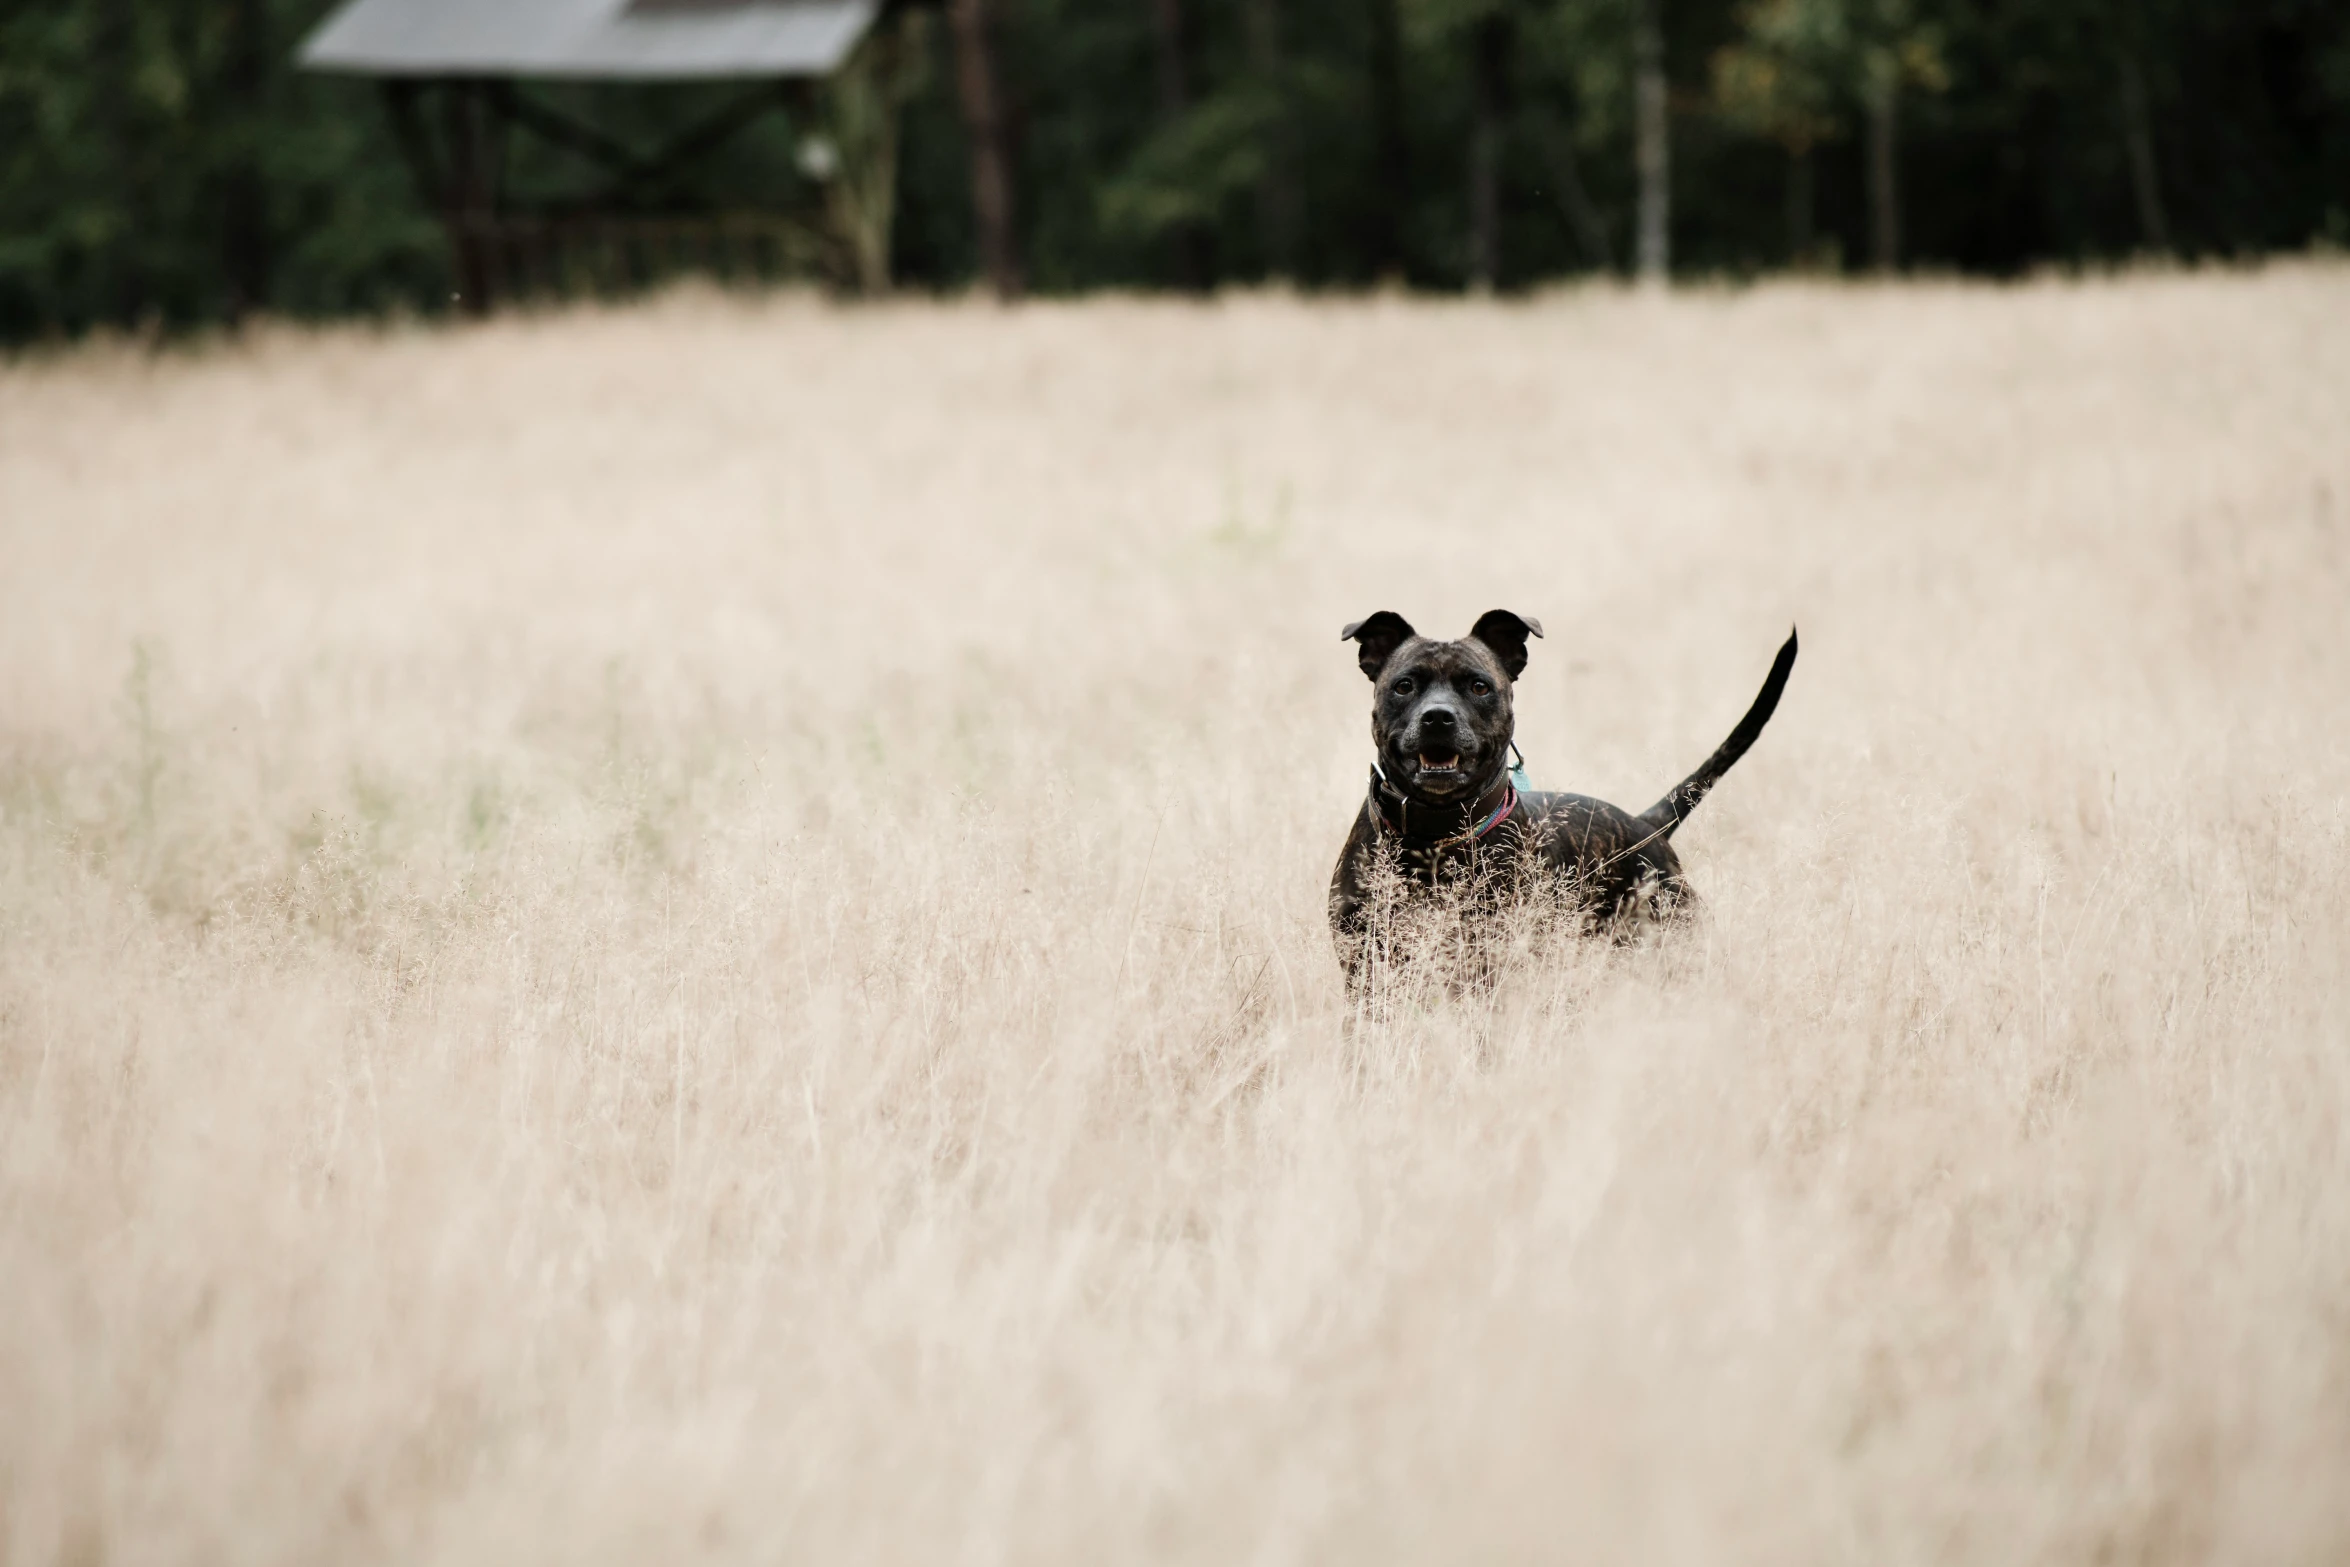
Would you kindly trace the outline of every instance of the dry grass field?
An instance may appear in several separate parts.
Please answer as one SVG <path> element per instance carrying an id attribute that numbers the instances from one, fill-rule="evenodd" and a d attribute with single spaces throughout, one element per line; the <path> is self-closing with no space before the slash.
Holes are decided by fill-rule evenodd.
<path id="1" fill-rule="evenodd" d="M 0 1557 L 10 1562 L 2320 1563 L 2350 1542 L 2350 267 L 2315 262 L 2252 273 L 1528 300 L 838 306 L 699 293 L 467 328 L 292 331 L 160 355 L 105 345 L 0 364 Z M 1805 648 L 1775 723 L 1678 839 L 1709 914 L 1694 930 L 1628 947 L 1538 946 L 1493 989 L 1351 1017 L 1322 915 L 1326 876 L 1365 779 L 1368 690 L 1337 627 L 1383 606 L 1451 635 L 1496 604 L 1543 618 L 1518 710 L 1536 780 L 1646 806 L 1727 732 L 1792 622 Z"/>

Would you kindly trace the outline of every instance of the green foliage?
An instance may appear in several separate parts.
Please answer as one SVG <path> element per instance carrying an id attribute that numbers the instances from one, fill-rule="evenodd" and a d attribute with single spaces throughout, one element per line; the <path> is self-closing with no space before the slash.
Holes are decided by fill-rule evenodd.
<path id="1" fill-rule="evenodd" d="M 295 75 L 287 54 L 320 7 L 311 0 L 106 0 L 47 8 L 17 6 L 0 15 L 0 338 L 79 329 L 96 323 L 181 325 L 226 317 L 260 305 L 302 313 L 335 313 L 421 300 L 443 285 L 437 230 L 413 200 L 365 85 Z"/>
<path id="2" fill-rule="evenodd" d="M 2167 211 L 2169 243 L 2191 255 L 2306 245 L 2350 226 L 2350 6 L 2312 0 L 1664 0 L 1672 96 L 1675 256 L 1693 270 L 1748 272 L 1790 260 L 1779 189 L 1800 157 L 1824 255 L 1862 253 L 1866 214 L 1856 123 L 1869 94 L 1900 85 L 1905 248 L 1919 263 L 1998 272 L 2137 249 L 2149 195 Z M 1513 41 L 1499 170 L 1502 282 L 1519 285 L 1621 259 L 1631 209 L 1630 0 L 1183 0 L 1186 107 L 1170 116 L 1157 92 L 1157 38 L 1147 0 L 997 0 L 1000 65 L 1014 130 L 1019 237 L 1033 286 L 1048 291 L 1269 277 L 1347 286 L 1396 272 L 1417 286 L 1455 287 L 1465 279 L 1474 24 L 1506 12 Z M 291 54 L 330 0 L 19 0 L 0 12 L 0 342 L 113 326 L 191 327 L 261 309 L 304 316 L 446 308 L 451 266 L 439 220 L 418 197 L 372 83 L 297 73 Z M 883 85 L 872 58 L 815 103 L 823 123 L 770 120 L 663 180 L 621 186 L 575 153 L 518 137 L 509 149 L 509 200 L 545 211 L 729 209 L 812 212 L 839 232 L 857 278 L 951 288 L 972 276 L 975 249 L 950 29 L 908 28 Z M 737 88 L 524 84 L 532 98 L 647 149 L 722 107 Z M 825 131 L 850 156 L 853 178 L 811 182 L 797 158 L 810 131 Z"/>
<path id="3" fill-rule="evenodd" d="M 1726 118 L 1741 128 L 1774 139 L 1797 153 L 1839 135 L 1845 126 L 1836 76 L 1848 43 L 1839 6 L 1795 0 L 1760 0 L 1743 11 L 1743 37 L 1716 52 L 1712 61 L 1714 98 Z"/>
<path id="4" fill-rule="evenodd" d="M 1941 28 L 1910 0 L 1757 0 L 1739 10 L 1740 36 L 1712 57 L 1712 81 L 1717 108 L 1730 122 L 1799 152 L 1843 133 L 1851 103 L 1896 85 L 1941 92 L 1949 85 Z"/>
<path id="5" fill-rule="evenodd" d="M 1101 221 L 1110 230 L 1152 237 L 1182 226 L 1216 222 L 1227 204 L 1266 177 L 1270 164 L 1270 138 L 1282 106 L 1276 94 L 1264 84 L 1246 81 L 1195 106 L 1149 137 L 1120 172 L 1104 185 L 1100 200 Z"/>

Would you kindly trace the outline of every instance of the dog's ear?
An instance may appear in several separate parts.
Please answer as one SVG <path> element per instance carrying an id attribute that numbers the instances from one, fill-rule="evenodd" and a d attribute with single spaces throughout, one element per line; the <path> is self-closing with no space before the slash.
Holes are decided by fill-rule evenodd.
<path id="1" fill-rule="evenodd" d="M 1360 666 L 1368 679 L 1375 681 L 1396 649 L 1416 634 L 1414 628 L 1397 613 L 1382 610 L 1363 620 L 1349 624 L 1342 630 L 1341 639 L 1355 641 L 1358 645 Z"/>
<path id="2" fill-rule="evenodd" d="M 1495 654 L 1509 678 L 1514 682 L 1525 668 L 1528 660 L 1527 636 L 1542 637 L 1544 633 L 1539 621 L 1502 609 L 1493 609 L 1482 615 L 1468 634 L 1471 638 L 1480 642 Z"/>

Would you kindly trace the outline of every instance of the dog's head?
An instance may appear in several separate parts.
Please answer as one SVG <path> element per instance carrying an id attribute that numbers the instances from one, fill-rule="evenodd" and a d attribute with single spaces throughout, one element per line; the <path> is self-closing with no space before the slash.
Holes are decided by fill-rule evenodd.
<path id="1" fill-rule="evenodd" d="M 1390 784 L 1410 798 L 1434 804 L 1476 797 L 1506 765 L 1514 727 L 1512 685 L 1527 663 L 1527 637 L 1543 635 L 1539 622 L 1498 608 L 1483 615 L 1463 640 L 1443 641 L 1419 636 L 1401 616 L 1386 610 L 1346 627 L 1341 636 L 1358 644 L 1360 666 L 1375 686 L 1372 728 L 1381 768 Z"/>

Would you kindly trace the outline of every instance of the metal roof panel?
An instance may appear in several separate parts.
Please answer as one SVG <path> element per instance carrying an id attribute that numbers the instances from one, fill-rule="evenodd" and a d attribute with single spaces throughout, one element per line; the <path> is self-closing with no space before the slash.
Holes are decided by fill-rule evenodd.
<path id="1" fill-rule="evenodd" d="M 370 75 L 566 77 L 645 80 L 824 75 L 837 68 L 872 22 L 880 0 L 702 0 L 697 5 L 618 0 L 349 0 L 304 40 L 298 60 L 307 69 Z"/>

